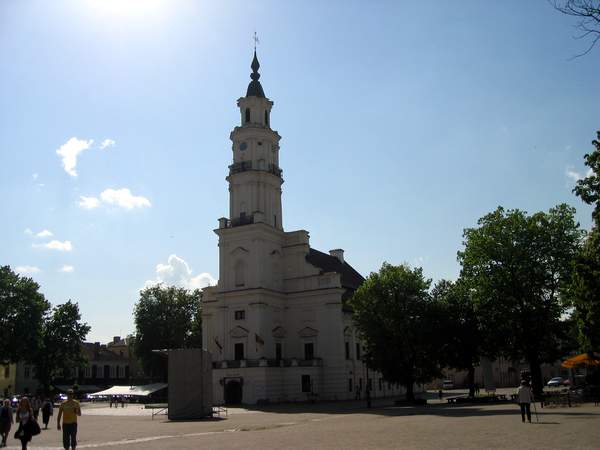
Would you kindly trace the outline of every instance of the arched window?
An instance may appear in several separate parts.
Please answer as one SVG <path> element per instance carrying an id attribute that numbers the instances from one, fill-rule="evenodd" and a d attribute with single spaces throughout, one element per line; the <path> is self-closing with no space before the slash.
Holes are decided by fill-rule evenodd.
<path id="1" fill-rule="evenodd" d="M 269 114 L 267 110 L 266 109 L 264 114 L 265 118 L 265 125 L 268 126 L 269 126 Z"/>
<path id="2" fill-rule="evenodd" d="M 245 264 L 243 260 L 238 260 L 235 265 L 234 270 L 234 282 L 236 287 L 240 287 L 245 285 Z"/>
<path id="3" fill-rule="evenodd" d="M 250 121 L 250 108 L 246 108 L 245 111 L 245 123 L 249 123 Z"/>

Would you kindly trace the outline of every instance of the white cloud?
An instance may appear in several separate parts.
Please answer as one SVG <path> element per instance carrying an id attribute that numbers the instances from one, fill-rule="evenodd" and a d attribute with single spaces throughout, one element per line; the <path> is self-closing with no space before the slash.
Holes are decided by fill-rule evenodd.
<path id="1" fill-rule="evenodd" d="M 119 207 L 129 210 L 137 208 L 151 207 L 151 202 L 147 197 L 133 195 L 129 188 L 113 189 L 108 188 L 102 191 L 98 197 L 92 197 L 80 196 L 79 206 L 85 209 L 93 209 L 102 205 Z"/>
<path id="2" fill-rule="evenodd" d="M 30 266 L 27 265 L 23 266 L 19 266 L 15 267 L 15 272 L 20 273 L 18 274 L 24 275 L 37 273 L 41 272 L 39 268 L 35 266 Z"/>
<path id="3" fill-rule="evenodd" d="M 98 207 L 100 203 L 98 198 L 94 197 L 92 197 L 80 196 L 79 206 L 85 209 L 93 209 Z"/>
<path id="4" fill-rule="evenodd" d="M 106 148 L 114 146 L 116 143 L 113 139 L 105 139 L 100 145 L 100 149 L 106 149 Z"/>
<path id="5" fill-rule="evenodd" d="M 156 279 L 145 281 L 145 287 L 149 287 L 161 284 L 172 286 L 182 287 L 190 290 L 203 288 L 207 286 L 216 284 L 217 280 L 208 273 L 201 273 L 194 276 L 189 266 L 186 261 L 174 254 L 170 255 L 166 264 L 160 263 L 156 266 Z"/>
<path id="6" fill-rule="evenodd" d="M 108 205 L 113 205 L 127 209 L 150 207 L 151 205 L 150 201 L 145 197 L 141 196 L 134 196 L 129 189 L 125 188 L 120 189 L 105 189 L 100 195 L 101 200 Z"/>
<path id="7" fill-rule="evenodd" d="M 25 234 L 28 235 L 32 235 L 33 233 L 33 232 L 30 228 L 26 228 L 24 231 Z"/>
<path id="8" fill-rule="evenodd" d="M 63 265 L 59 270 L 59 272 L 67 273 L 71 273 L 74 271 L 74 267 L 70 265 Z"/>
<path id="9" fill-rule="evenodd" d="M 77 175 L 76 168 L 78 155 L 85 150 L 89 149 L 93 142 L 93 140 L 81 140 L 75 137 L 72 137 L 55 152 L 62 158 L 62 163 L 65 170 L 70 176 L 76 177 Z"/>
<path id="10" fill-rule="evenodd" d="M 57 240 L 53 240 L 49 242 L 44 244 L 31 244 L 35 248 L 44 248 L 52 250 L 63 251 L 68 251 L 66 252 L 72 251 L 73 247 L 71 241 L 64 241 L 62 242 Z"/>
<path id="11" fill-rule="evenodd" d="M 585 175 L 582 174 L 578 172 L 573 168 L 571 167 L 567 167 L 566 172 L 566 176 L 576 182 L 584 178 L 589 177 L 593 175 L 593 172 L 591 168 L 589 169 Z"/>
<path id="12" fill-rule="evenodd" d="M 34 173 L 33 175 L 32 173 L 32 177 L 34 181 L 38 179 L 39 175 L 38 173 Z"/>
<path id="13" fill-rule="evenodd" d="M 36 237 L 40 238 L 49 237 L 53 236 L 53 233 L 50 231 L 46 229 L 43 230 L 36 234 Z"/>

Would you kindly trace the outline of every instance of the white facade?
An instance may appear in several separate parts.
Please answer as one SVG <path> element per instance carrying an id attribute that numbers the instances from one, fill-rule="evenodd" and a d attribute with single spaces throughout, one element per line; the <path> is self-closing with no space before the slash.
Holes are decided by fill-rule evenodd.
<path id="1" fill-rule="evenodd" d="M 219 237 L 219 280 L 217 285 L 204 290 L 202 315 L 204 345 L 213 356 L 213 398 L 216 403 L 254 403 L 264 401 L 298 401 L 310 399 L 347 399 L 365 395 L 367 378 L 371 378 L 371 397 L 401 393 L 401 389 L 384 383 L 376 373 L 368 376 L 359 354 L 360 350 L 345 301 L 364 279 L 344 259 L 343 250 L 337 249 L 325 254 L 311 248 L 307 230 L 284 231 L 281 198 L 282 172 L 279 166 L 279 134 L 270 128 L 270 116 L 273 102 L 266 98 L 259 82 L 258 63 L 255 55 L 252 65 L 253 73 L 246 97 L 238 99 L 242 123 L 231 132 L 233 164 L 229 166 L 230 217 L 219 219 L 219 228 L 214 231 Z"/>

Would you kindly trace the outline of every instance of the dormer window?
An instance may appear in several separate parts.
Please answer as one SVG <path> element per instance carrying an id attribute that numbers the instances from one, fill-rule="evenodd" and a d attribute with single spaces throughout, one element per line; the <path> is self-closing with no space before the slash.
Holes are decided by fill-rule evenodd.
<path id="1" fill-rule="evenodd" d="M 250 108 L 246 108 L 245 111 L 245 123 L 249 123 L 250 121 Z"/>

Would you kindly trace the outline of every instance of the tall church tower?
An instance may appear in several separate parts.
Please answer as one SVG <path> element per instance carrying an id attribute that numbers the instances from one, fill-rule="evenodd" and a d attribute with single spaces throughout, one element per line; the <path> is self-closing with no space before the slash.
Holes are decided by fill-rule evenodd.
<path id="1" fill-rule="evenodd" d="M 237 104 L 240 110 L 240 123 L 231 133 L 233 160 L 226 178 L 230 192 L 229 216 L 220 218 L 217 230 L 219 251 L 219 280 L 217 285 L 203 289 L 202 306 L 203 346 L 211 353 L 214 365 L 213 378 L 213 398 L 228 404 L 255 403 L 262 400 L 293 401 L 318 398 L 327 399 L 354 398 L 356 392 L 366 389 L 368 375 L 364 370 L 350 312 L 344 303 L 365 279 L 345 261 L 343 249 L 334 249 L 327 254 L 311 248 L 309 234 L 306 230 L 284 231 L 282 212 L 282 171 L 279 166 L 280 135 L 271 128 L 270 116 L 273 104 L 266 96 L 260 82 L 259 63 L 255 51 L 251 66 L 252 70 L 246 96 L 238 99 Z"/>
<path id="2" fill-rule="evenodd" d="M 265 95 L 258 72 L 260 65 L 255 51 L 251 66 L 252 70 L 246 96 L 238 99 L 237 104 L 240 110 L 240 125 L 235 127 L 229 136 L 232 142 L 233 159 L 227 178 L 230 196 L 229 218 L 219 218 L 219 228 L 215 231 L 219 237 L 220 258 L 218 287 L 222 291 L 237 291 L 260 288 L 282 289 L 282 276 L 280 266 L 284 236 L 282 214 L 282 171 L 279 166 L 279 134 L 270 127 L 270 116 L 273 103 Z"/>
<path id="3" fill-rule="evenodd" d="M 236 127 L 231 133 L 233 156 L 233 164 L 229 166 L 229 174 L 228 178 L 230 197 L 230 226 L 236 226 L 261 222 L 283 231 L 281 192 L 282 171 L 279 167 L 279 144 L 280 136 L 270 128 L 270 116 L 273 102 L 266 98 L 260 82 L 259 65 L 255 50 L 252 65 L 251 81 L 248 86 L 246 96 L 238 99 L 237 103 L 240 110 L 241 125 Z"/>

